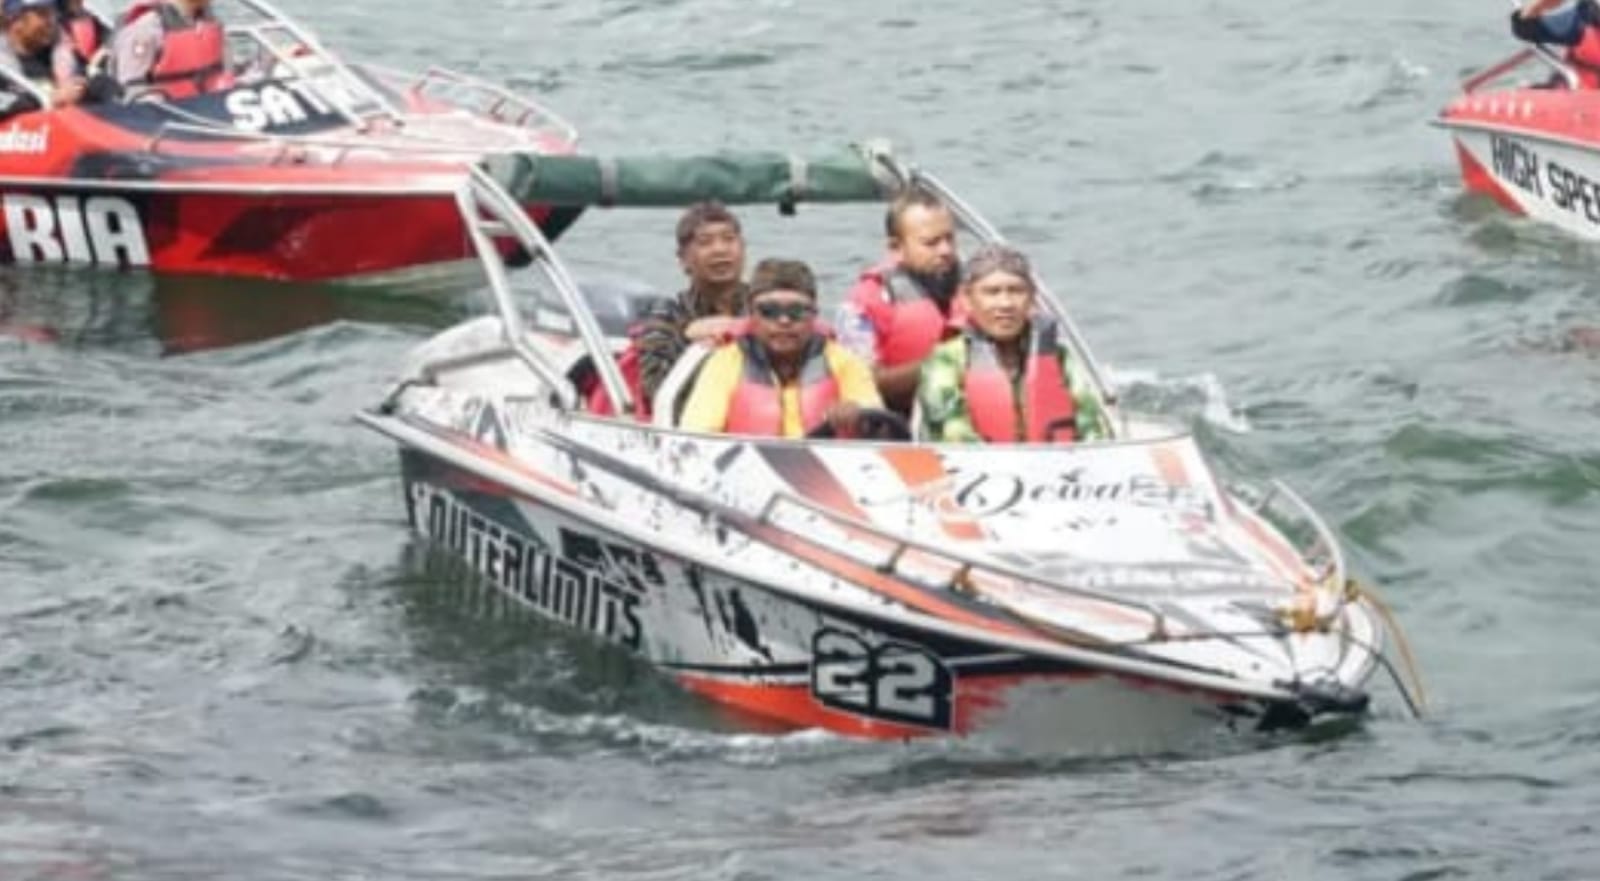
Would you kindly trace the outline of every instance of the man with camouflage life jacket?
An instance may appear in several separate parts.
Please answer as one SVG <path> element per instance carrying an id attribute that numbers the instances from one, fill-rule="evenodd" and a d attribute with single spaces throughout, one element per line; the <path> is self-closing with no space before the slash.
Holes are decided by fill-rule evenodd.
<path id="1" fill-rule="evenodd" d="M 960 275 L 954 216 L 934 193 L 914 188 L 899 195 L 891 204 L 884 219 L 889 251 L 885 259 L 864 272 L 837 312 L 836 324 L 840 342 L 874 367 L 874 379 L 886 403 L 904 415 L 909 412 L 917 385 L 921 362 L 939 342 L 953 332 L 951 322 Z"/>
<path id="2" fill-rule="evenodd" d="M 1600 89 L 1600 4 L 1593 0 L 1578 0 L 1565 9 L 1553 11 L 1567 0 L 1531 0 L 1511 14 L 1511 27 L 1514 37 L 1529 42 L 1567 46 L 1565 61 L 1575 70 L 1582 89 Z"/>
<path id="3" fill-rule="evenodd" d="M 124 16 L 111 44 L 111 72 L 127 91 L 128 98 L 158 95 L 174 101 L 229 88 L 234 80 L 226 65 L 226 39 L 223 26 L 210 10 L 211 0 L 137 0 Z"/>
<path id="4" fill-rule="evenodd" d="M 957 336 L 937 346 L 922 364 L 917 394 L 923 439 L 930 442 L 1068 442 L 1105 437 L 1105 419 L 1100 400 L 1070 363 L 1067 348 L 1060 343 L 1053 322 L 1035 313 L 1036 290 L 1029 262 L 1019 251 L 993 243 L 976 251 L 967 261 L 959 295 L 965 316 L 964 328 Z"/>

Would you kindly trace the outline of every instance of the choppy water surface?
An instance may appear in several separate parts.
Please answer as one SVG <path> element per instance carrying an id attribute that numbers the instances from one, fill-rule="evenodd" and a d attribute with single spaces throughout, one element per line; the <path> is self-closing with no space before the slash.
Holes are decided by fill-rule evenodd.
<path id="1" fill-rule="evenodd" d="M 894 138 L 1029 247 L 1133 396 L 1195 422 L 1218 456 L 1283 475 L 1332 519 L 1361 574 L 1386 586 L 1428 672 L 1436 715 L 1412 724 L 1390 691 L 1362 731 L 1174 758 L 1032 761 L 943 744 L 903 746 L 741 734 L 630 662 L 489 607 L 406 539 L 391 449 L 349 419 L 374 400 L 410 345 L 472 308 L 471 291 L 439 297 L 61 272 L 0 273 L 0 320 L 28 333 L 0 338 L 0 879 L 574 878 L 1581 879 L 1600 874 L 1600 680 L 1596 660 L 1600 492 L 1600 357 L 1570 347 L 1572 329 L 1600 323 L 1600 253 L 1460 197 L 1447 138 L 1425 125 L 1465 70 L 1507 51 L 1502 8 L 1484 3 L 1348 3 L 1275 8 L 1232 0 L 1123 6 L 1030 0 L 1006 4 L 713 0 L 500 0 L 471 8 L 353 0 L 341 5 L 289 4 L 336 47 L 395 64 L 458 66 L 542 95 L 580 122 L 593 149 L 817 147 L 871 134 Z M 672 286 L 671 214 L 591 215 L 568 238 L 573 255 Z M 875 212 L 788 224 L 752 217 L 752 253 L 811 257 L 836 284 L 878 247 Z"/>

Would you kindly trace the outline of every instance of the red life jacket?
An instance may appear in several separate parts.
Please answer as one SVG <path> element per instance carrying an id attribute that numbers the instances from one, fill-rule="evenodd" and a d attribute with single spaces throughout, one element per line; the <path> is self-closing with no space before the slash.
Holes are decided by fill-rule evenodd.
<path id="1" fill-rule="evenodd" d="M 159 0 L 145 0 L 134 5 L 123 18 L 123 25 L 129 24 L 146 14 L 154 12 L 160 16 L 164 35 L 157 59 L 145 79 L 170 99 L 179 100 L 232 87 L 233 77 L 225 71 L 225 32 L 220 22 L 207 11 L 198 18 L 189 20 L 172 4 Z"/>
<path id="2" fill-rule="evenodd" d="M 634 416 L 640 422 L 647 423 L 651 421 L 651 402 L 643 393 L 638 348 L 630 344 L 617 358 L 617 367 L 634 403 Z M 617 414 L 616 406 L 611 400 L 604 384 L 596 372 L 589 379 L 583 391 L 588 411 L 597 415 L 612 416 Z"/>
<path id="3" fill-rule="evenodd" d="M 1593 24 L 1585 24 L 1583 28 L 1579 41 L 1567 50 L 1566 60 L 1576 71 L 1581 89 L 1600 89 L 1600 27 Z"/>
<path id="4" fill-rule="evenodd" d="M 100 49 L 102 33 L 100 24 L 92 15 L 85 13 L 73 17 L 63 22 L 66 31 L 73 44 L 81 63 L 87 64 Z"/>
<path id="5" fill-rule="evenodd" d="M 726 433 L 771 437 L 783 437 L 782 390 L 759 344 L 752 336 L 743 336 L 737 342 L 744 357 L 743 374 L 729 405 Z M 824 353 L 827 340 L 816 334 L 808 344 L 803 365 L 798 378 L 802 429 L 807 432 L 821 425 L 829 408 L 839 400 L 839 390 Z"/>
<path id="6" fill-rule="evenodd" d="M 872 268 L 863 273 L 863 278 L 879 283 L 891 306 L 891 316 L 888 331 L 879 344 L 879 355 L 884 366 L 895 366 L 923 360 L 946 335 L 947 316 L 934 299 L 903 268 L 887 263 Z"/>
<path id="7" fill-rule="evenodd" d="M 1073 442 L 1076 438 L 1076 405 L 1067 380 L 1061 368 L 1061 350 L 1053 324 L 1035 318 L 1028 339 L 1028 351 L 1025 359 L 1021 401 L 1015 400 L 1012 381 L 1000 362 L 993 343 L 972 329 L 964 334 L 967 355 L 964 392 L 974 426 L 982 437 L 989 442 Z"/>

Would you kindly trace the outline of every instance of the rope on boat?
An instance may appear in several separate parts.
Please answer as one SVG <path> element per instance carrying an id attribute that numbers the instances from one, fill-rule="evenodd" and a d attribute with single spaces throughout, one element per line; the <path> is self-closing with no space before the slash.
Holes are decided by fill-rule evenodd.
<path id="1" fill-rule="evenodd" d="M 1400 672 L 1383 652 L 1374 652 L 1375 656 L 1392 678 L 1415 718 L 1423 719 L 1428 709 L 1426 694 L 1415 658 L 1405 635 L 1392 611 L 1374 589 L 1352 578 L 1347 580 L 1345 589 L 1347 598 L 1352 601 L 1367 600 L 1383 620 L 1388 631 L 1393 634 L 1395 642 L 1405 667 L 1405 677 L 1400 676 Z"/>

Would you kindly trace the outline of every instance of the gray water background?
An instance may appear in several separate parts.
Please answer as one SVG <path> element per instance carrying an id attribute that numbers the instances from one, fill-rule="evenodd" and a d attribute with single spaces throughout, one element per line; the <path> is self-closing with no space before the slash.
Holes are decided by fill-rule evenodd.
<path id="1" fill-rule="evenodd" d="M 806 148 L 883 135 L 945 178 L 1032 253 L 1133 397 L 1194 425 L 1219 459 L 1285 477 L 1336 524 L 1359 574 L 1382 586 L 1412 635 L 1434 700 L 1429 722 L 1409 722 L 1391 690 L 1359 732 L 1235 746 L 1196 756 L 1049 760 L 992 755 L 949 744 L 882 745 L 807 734 L 776 738 L 735 732 L 647 671 L 535 623 L 497 614 L 406 537 L 392 449 L 349 418 L 376 399 L 411 345 L 474 308 L 474 297 L 299 289 L 100 273 L 0 270 L 0 302 L 11 320 L 53 327 L 57 343 L 0 338 L 0 879 L 777 879 L 781 878 L 1588 879 L 1600 877 L 1600 677 L 1596 645 L 1600 502 L 1600 359 L 1567 345 L 1573 328 L 1600 323 L 1600 252 L 1461 196 L 1448 138 L 1426 125 L 1465 71 L 1511 51 L 1501 5 L 1463 2 L 1267 5 L 1226 0 L 1130 4 L 728 0 L 284 4 L 345 53 L 404 67 L 455 66 L 539 95 L 581 124 L 589 148 L 610 151 Z M 835 289 L 878 248 L 876 212 L 751 218 L 751 252 L 812 258 Z M 574 259 L 674 285 L 669 213 L 587 216 L 565 242 Z M 214 306 L 237 345 L 181 339 L 169 315 L 181 306 Z"/>

